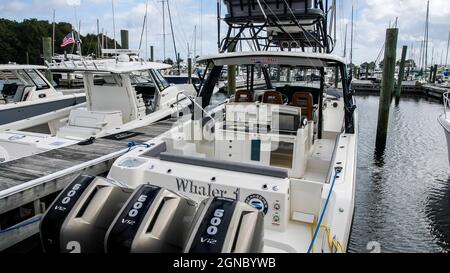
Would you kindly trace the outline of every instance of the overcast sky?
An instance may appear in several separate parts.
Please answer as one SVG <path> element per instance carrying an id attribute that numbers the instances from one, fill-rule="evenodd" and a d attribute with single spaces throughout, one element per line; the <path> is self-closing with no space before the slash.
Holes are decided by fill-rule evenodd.
<path id="1" fill-rule="evenodd" d="M 386 28 L 395 21 L 397 16 L 400 30 L 398 56 L 402 45 L 413 46 L 413 50 L 409 52 L 408 57 L 412 52 L 419 56 L 420 43 L 423 38 L 426 13 L 426 0 L 338 0 L 338 39 L 335 54 L 342 55 L 345 25 L 350 23 L 352 4 L 355 8 L 355 22 L 354 63 L 359 64 L 366 61 L 374 61 L 379 54 L 384 42 Z M 35 18 L 52 21 L 53 8 L 56 12 L 56 21 L 64 21 L 74 23 L 81 20 L 81 34 L 96 33 L 96 19 L 100 19 L 100 28 L 113 37 L 112 0 L 0 0 L 0 17 L 20 21 L 26 18 Z M 217 37 L 216 0 L 170 0 L 170 4 L 176 42 L 183 59 L 187 57 L 187 43 L 193 47 L 195 25 L 198 29 L 197 55 L 217 52 Z M 450 29 L 450 0 L 431 0 L 430 15 L 431 19 L 430 34 L 430 62 L 432 57 L 433 47 L 435 63 L 446 62 L 447 41 Z M 119 41 L 120 29 L 128 29 L 130 33 L 130 48 L 138 48 L 146 5 L 146 0 L 114 0 L 116 32 L 116 36 Z M 162 5 L 160 0 L 149 0 L 148 12 L 149 16 L 148 35 L 148 45 L 154 45 L 156 57 L 162 59 L 163 54 Z M 168 35 L 166 39 L 166 56 L 174 58 L 172 37 Z M 171 34 L 169 21 L 166 20 L 166 32 Z"/>

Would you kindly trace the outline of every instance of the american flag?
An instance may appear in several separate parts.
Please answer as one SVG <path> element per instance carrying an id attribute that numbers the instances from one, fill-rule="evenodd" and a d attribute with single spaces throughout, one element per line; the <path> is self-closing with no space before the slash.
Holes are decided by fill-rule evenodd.
<path id="1" fill-rule="evenodd" d="M 70 33 L 64 37 L 63 41 L 61 45 L 62 48 L 75 43 L 75 40 L 73 36 L 73 33 L 72 32 Z"/>

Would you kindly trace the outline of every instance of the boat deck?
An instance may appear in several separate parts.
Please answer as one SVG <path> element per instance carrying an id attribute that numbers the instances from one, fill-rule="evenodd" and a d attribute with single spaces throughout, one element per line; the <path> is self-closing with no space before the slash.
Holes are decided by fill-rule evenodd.
<path id="1" fill-rule="evenodd" d="M 79 144 L 53 150 L 13 161 L 0 164 L 0 214 L 19 207 L 25 204 L 32 202 L 38 197 L 42 197 L 62 189 L 76 176 L 82 173 L 87 173 L 93 175 L 98 175 L 108 171 L 109 165 L 113 161 L 118 157 L 117 152 L 128 149 L 128 143 L 132 141 L 137 143 L 148 141 L 166 132 L 171 129 L 175 121 L 174 119 L 160 121 L 160 122 L 128 132 L 123 138 L 113 136 L 94 140 L 90 145 L 82 145 Z M 80 165 L 79 170 L 67 175 L 55 178 L 55 174 L 76 166 Z M 21 186 L 26 183 L 31 185 L 25 191 L 32 191 L 30 196 L 23 191 L 15 192 L 14 187 Z M 36 185 L 32 186 L 34 180 Z"/>

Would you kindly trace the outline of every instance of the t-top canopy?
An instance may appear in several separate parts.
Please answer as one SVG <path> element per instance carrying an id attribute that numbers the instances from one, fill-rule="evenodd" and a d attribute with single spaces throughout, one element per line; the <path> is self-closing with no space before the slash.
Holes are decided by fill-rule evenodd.
<path id="1" fill-rule="evenodd" d="M 136 71 L 143 71 L 152 69 L 157 70 L 168 69 L 173 66 L 166 64 L 162 63 L 150 62 L 128 61 L 121 61 L 114 59 L 103 59 L 101 60 L 95 60 L 67 61 L 59 63 L 53 63 L 49 64 L 49 69 L 52 71 L 57 71 L 80 72 L 93 73 L 97 72 L 110 73 L 120 74 L 124 73 L 128 73 Z"/>
<path id="2" fill-rule="evenodd" d="M 307 67 L 326 67 L 331 65 L 329 64 L 346 64 L 345 60 L 341 57 L 329 54 L 296 52 L 275 52 L 266 51 L 262 52 L 249 52 L 225 53 L 198 58 L 199 63 L 208 61 L 212 61 L 216 66 L 233 65 L 248 65 L 257 64 L 280 65 L 300 66 Z"/>
<path id="3" fill-rule="evenodd" d="M 0 66 L 0 71 L 11 70 L 25 70 L 32 69 L 41 70 L 45 70 L 48 68 L 44 66 L 34 65 L 28 65 L 10 64 L 3 64 L 1 65 Z"/>
<path id="4" fill-rule="evenodd" d="M 228 12 L 225 19 L 228 23 L 237 24 L 244 23 L 250 20 L 256 23 L 265 22 L 267 18 L 272 18 L 277 21 L 282 20 L 290 20 L 294 17 L 300 20 L 318 18 L 316 17 L 324 16 L 324 12 L 321 10 L 317 0 L 260 0 L 260 2 L 253 0 L 223 0 L 227 8 Z"/>

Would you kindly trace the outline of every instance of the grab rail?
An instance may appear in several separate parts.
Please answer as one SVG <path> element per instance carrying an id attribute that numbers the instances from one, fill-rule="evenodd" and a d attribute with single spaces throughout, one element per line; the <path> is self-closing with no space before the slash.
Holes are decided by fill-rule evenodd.
<path id="1" fill-rule="evenodd" d="M 447 92 L 443 94 L 444 108 L 445 118 L 448 119 L 447 112 L 448 108 L 450 108 L 450 92 Z"/>
<path id="2" fill-rule="evenodd" d="M 192 104 L 196 106 L 201 109 L 203 113 L 214 121 L 214 117 L 213 117 L 199 104 L 193 99 L 187 95 L 182 92 L 179 92 L 176 97 L 177 103 L 177 118 L 179 115 L 179 107 L 178 109 L 179 103 L 179 95 L 183 95 L 192 102 Z"/>

